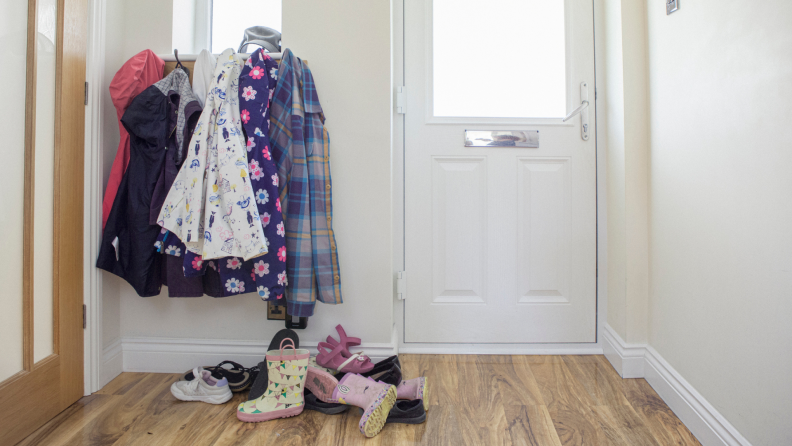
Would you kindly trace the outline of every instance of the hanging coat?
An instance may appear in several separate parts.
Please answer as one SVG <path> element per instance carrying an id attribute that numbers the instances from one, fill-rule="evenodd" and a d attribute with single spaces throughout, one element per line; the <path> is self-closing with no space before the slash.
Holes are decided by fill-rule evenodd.
<path id="1" fill-rule="evenodd" d="M 121 120 L 126 110 L 135 97 L 152 84 L 162 79 L 164 67 L 164 61 L 157 56 L 150 50 L 144 50 L 131 58 L 120 68 L 113 78 L 109 86 L 110 95 L 117 112 L 120 140 L 114 161 L 112 165 L 103 201 L 102 213 L 103 229 L 104 229 L 116 196 L 120 184 L 129 162 L 130 156 L 130 137 Z"/>
<path id="2" fill-rule="evenodd" d="M 266 239 L 264 235 L 252 187 L 250 183 L 245 143 L 241 128 L 238 93 L 240 68 L 242 64 L 231 49 L 227 49 L 219 57 L 205 107 L 193 134 L 185 162 L 167 196 L 158 219 L 159 225 L 171 232 L 183 242 L 187 250 L 201 255 L 202 259 L 207 260 L 231 256 L 247 260 L 267 253 Z"/>
<path id="3" fill-rule="evenodd" d="M 329 147 L 330 143 L 328 131 L 324 126 L 325 119 L 311 71 L 304 62 L 287 49 L 283 53 L 278 74 L 278 81 L 271 103 L 271 132 L 272 156 L 278 167 L 281 202 L 286 223 L 287 271 L 289 282 L 287 292 L 287 311 L 291 316 L 312 316 L 316 300 L 329 304 L 342 304 L 341 283 L 336 241 L 332 227 L 332 204 Z"/>
<path id="4" fill-rule="evenodd" d="M 277 169 L 271 155 L 269 139 L 269 104 L 277 82 L 277 63 L 260 49 L 251 55 L 242 69 L 239 86 L 240 115 L 247 140 L 247 157 L 251 184 L 255 193 L 256 204 L 268 245 L 268 254 L 245 261 L 240 258 L 232 257 L 204 262 L 200 256 L 188 251 L 184 257 L 184 273 L 186 277 L 198 276 L 218 270 L 226 295 L 256 292 L 262 300 L 277 300 L 283 298 L 287 282 L 286 265 L 285 231 L 279 196 Z M 175 240 L 176 236 L 162 235 L 162 240 L 166 250 L 180 255 L 176 242 L 168 243 L 168 239 Z M 209 216 L 209 227 L 212 227 L 218 215 L 214 213 Z"/>
<path id="5" fill-rule="evenodd" d="M 184 129 L 188 121 L 184 119 L 185 113 L 195 101 L 189 99 L 192 95 L 187 74 L 182 69 L 176 69 L 164 79 L 147 88 L 135 97 L 121 120 L 130 135 L 130 158 L 128 167 L 121 182 L 103 233 L 97 266 L 127 280 L 139 295 L 145 297 L 159 295 L 163 281 L 162 272 L 163 256 L 157 253 L 154 244 L 160 231 L 160 226 L 150 223 L 153 194 L 164 168 L 168 143 L 174 135 L 176 140 L 174 148 L 178 148 L 183 140 Z M 185 100 L 179 101 L 180 93 L 185 95 Z M 172 117 L 177 117 L 174 126 Z"/>
<path id="6" fill-rule="evenodd" d="M 202 110 L 186 76 L 176 75 L 169 86 L 158 86 L 162 90 L 168 89 L 167 95 L 169 104 L 168 118 L 168 138 L 163 166 L 152 196 L 149 224 L 158 226 L 157 221 L 163 202 L 183 163 L 192 134 Z M 205 294 L 215 297 L 223 297 L 223 286 L 216 271 L 211 271 L 201 277 L 186 277 L 183 271 L 182 259 L 172 256 L 186 251 L 183 245 L 164 247 L 160 244 L 154 244 L 163 257 L 162 281 L 168 288 L 168 297 L 200 297 Z"/>

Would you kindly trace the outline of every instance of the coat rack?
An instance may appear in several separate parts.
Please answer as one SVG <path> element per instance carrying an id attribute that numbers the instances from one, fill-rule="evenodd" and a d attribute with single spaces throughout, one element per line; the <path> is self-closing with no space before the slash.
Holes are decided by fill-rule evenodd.
<path id="1" fill-rule="evenodd" d="M 198 54 L 179 54 L 177 49 L 174 49 L 174 53 L 166 55 L 158 55 L 165 63 L 165 65 L 163 77 L 169 75 L 178 65 L 187 72 L 190 82 L 192 83 L 192 73 Z M 281 60 L 282 56 L 282 53 L 266 53 L 275 60 Z M 250 53 L 239 53 L 241 57 L 245 60 L 249 59 Z M 217 54 L 213 54 L 215 57 L 220 56 Z"/>

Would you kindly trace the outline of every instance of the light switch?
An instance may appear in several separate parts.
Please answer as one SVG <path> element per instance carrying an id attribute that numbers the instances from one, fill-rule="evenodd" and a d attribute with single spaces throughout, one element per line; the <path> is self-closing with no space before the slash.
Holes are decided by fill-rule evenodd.
<path id="1" fill-rule="evenodd" d="M 667 15 L 677 11 L 679 8 L 679 0 L 666 0 L 666 5 Z"/>

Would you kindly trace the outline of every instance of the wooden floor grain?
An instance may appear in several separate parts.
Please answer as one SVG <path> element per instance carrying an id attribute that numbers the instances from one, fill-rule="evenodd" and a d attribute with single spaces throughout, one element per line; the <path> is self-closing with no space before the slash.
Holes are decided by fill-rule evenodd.
<path id="1" fill-rule="evenodd" d="M 698 441 L 643 379 L 621 379 L 603 356 L 523 356 L 401 355 L 404 377 L 427 376 L 430 384 L 428 421 L 420 425 L 388 424 L 378 436 L 368 440 L 358 431 L 359 411 L 351 410 L 339 415 L 326 415 L 309 410 L 296 417 L 260 423 L 243 423 L 236 420 L 235 409 L 246 395 L 238 394 L 227 404 L 216 406 L 203 403 L 178 401 L 168 391 L 178 374 L 123 373 L 97 393 L 81 399 L 22 442 L 26 445 L 359 445 L 373 446 L 415 445 L 504 445 L 523 446 L 612 445 L 638 446 L 699 445 Z"/>

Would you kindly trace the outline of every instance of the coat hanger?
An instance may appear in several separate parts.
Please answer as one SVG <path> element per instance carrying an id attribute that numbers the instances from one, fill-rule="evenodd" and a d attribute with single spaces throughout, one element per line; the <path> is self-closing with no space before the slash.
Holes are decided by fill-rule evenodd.
<path id="1" fill-rule="evenodd" d="M 178 49 L 174 49 L 174 54 L 176 61 L 176 67 L 174 68 L 180 68 L 185 71 L 189 78 L 190 73 L 189 69 L 184 66 L 179 59 L 178 54 Z"/>

